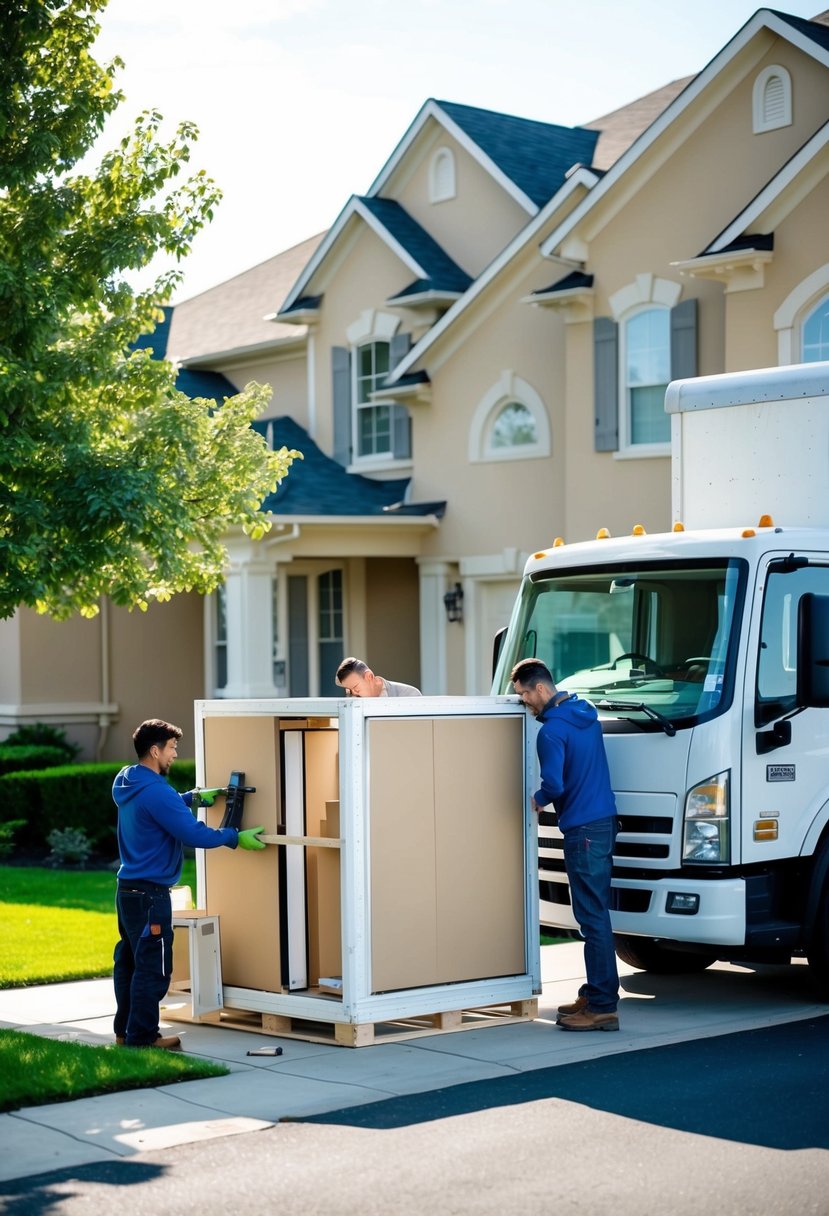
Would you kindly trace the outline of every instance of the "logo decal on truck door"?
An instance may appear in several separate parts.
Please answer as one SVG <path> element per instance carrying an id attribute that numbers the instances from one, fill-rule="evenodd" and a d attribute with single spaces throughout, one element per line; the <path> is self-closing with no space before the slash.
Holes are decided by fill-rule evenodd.
<path id="1" fill-rule="evenodd" d="M 766 782 L 793 782 L 796 778 L 796 766 L 793 764 L 768 764 L 766 767 Z"/>

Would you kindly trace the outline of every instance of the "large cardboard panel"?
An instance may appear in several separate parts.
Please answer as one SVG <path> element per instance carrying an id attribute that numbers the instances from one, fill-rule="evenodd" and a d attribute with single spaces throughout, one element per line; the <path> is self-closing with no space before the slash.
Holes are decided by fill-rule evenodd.
<path id="1" fill-rule="evenodd" d="M 434 742 L 437 899 L 437 982 L 453 982 L 524 973 L 525 963 L 523 810 L 523 720 L 516 718 L 435 719 Z"/>
<path id="2" fill-rule="evenodd" d="M 204 910 L 220 917 L 223 978 L 225 985 L 272 991 L 281 990 L 278 863 L 277 848 L 269 845 L 263 852 L 223 849 L 208 850 L 205 857 L 206 883 Z M 225 785 L 232 770 L 245 771 L 245 784 L 256 787 L 256 793 L 246 795 L 243 828 L 263 825 L 266 834 L 276 834 L 279 815 L 279 771 L 278 722 L 273 716 L 207 717 L 203 720 L 206 787 Z M 208 824 L 218 826 L 224 812 L 224 801 L 221 797 L 207 812 Z"/>
<path id="3" fill-rule="evenodd" d="M 369 781 L 368 787 L 371 863 L 371 991 L 378 992 L 434 984 L 437 968 L 434 791 L 432 722 L 428 720 L 375 718 L 367 720 Z"/>
<path id="4" fill-rule="evenodd" d="M 339 731 L 322 729 L 305 731 L 305 747 L 306 831 L 309 836 L 325 836 L 326 802 L 339 800 Z M 321 961 L 321 940 L 330 934 L 330 927 L 322 924 L 320 919 L 323 900 L 327 910 L 330 904 L 327 892 L 320 896 L 319 881 L 320 870 L 331 866 L 324 856 L 333 850 L 308 847 L 305 851 L 308 906 L 308 983 L 312 986 L 317 983 L 320 975 L 341 975 L 341 970 L 332 973 L 330 957 L 324 966 Z M 340 959 L 339 857 L 336 853 L 336 958 Z M 331 883 L 330 874 L 326 871 L 327 876 L 324 881 Z"/>
<path id="5" fill-rule="evenodd" d="M 317 920 L 319 935 L 318 947 L 319 965 L 319 975 L 326 977 L 342 977 L 340 848 L 320 848 L 308 851 L 317 853 L 318 895 L 318 909 Z M 326 817 L 320 825 L 320 836 L 329 839 L 340 839 L 340 801 L 331 800 L 326 803 Z"/>

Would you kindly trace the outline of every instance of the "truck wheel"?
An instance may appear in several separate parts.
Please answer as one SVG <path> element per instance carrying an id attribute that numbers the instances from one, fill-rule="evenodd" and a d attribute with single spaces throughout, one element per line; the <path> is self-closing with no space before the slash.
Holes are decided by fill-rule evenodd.
<path id="1" fill-rule="evenodd" d="M 621 961 L 640 970 L 661 974 L 690 974 L 704 970 L 716 960 L 716 955 L 707 953 L 697 953 L 674 949 L 650 938 L 614 934 L 615 952 Z"/>
<path id="2" fill-rule="evenodd" d="M 829 881 L 823 887 L 812 928 L 811 939 L 807 952 L 810 984 L 819 1000 L 829 1001 Z"/>

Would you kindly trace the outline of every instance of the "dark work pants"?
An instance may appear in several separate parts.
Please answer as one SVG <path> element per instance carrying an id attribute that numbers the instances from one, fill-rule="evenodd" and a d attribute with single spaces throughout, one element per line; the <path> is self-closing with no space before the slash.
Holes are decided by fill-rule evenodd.
<path id="1" fill-rule="evenodd" d="M 573 913 L 584 939 L 586 981 L 579 993 L 588 997 L 589 1008 L 597 1012 L 610 1013 L 617 1010 L 619 984 L 609 911 L 611 887 L 612 854 L 617 828 L 617 818 L 613 816 L 576 827 L 564 832 L 564 861 L 570 888 Z"/>
<path id="2" fill-rule="evenodd" d="M 125 1038 L 127 1046 L 148 1046 L 154 1043 L 159 1033 L 159 1003 L 168 990 L 172 972 L 172 951 L 173 939 L 171 899 L 169 889 L 149 882 L 124 880 L 118 883 L 116 906 L 120 939 L 115 948 L 113 973 L 116 1003 L 114 1035 Z"/>

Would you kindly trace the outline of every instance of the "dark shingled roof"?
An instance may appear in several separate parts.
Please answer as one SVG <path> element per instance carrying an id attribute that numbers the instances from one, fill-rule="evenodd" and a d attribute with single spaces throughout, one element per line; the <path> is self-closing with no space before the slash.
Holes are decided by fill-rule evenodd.
<path id="1" fill-rule="evenodd" d="M 809 38 L 822 48 L 829 50 L 829 25 L 825 24 L 824 14 L 819 14 L 824 20 L 819 21 L 802 18 L 777 10 L 768 10 L 800 33 Z"/>
<path id="2" fill-rule="evenodd" d="M 557 292 L 562 292 L 578 288 L 592 288 L 594 280 L 594 275 L 578 271 L 574 271 L 547 287 L 536 290 L 530 294 L 537 295 L 547 295 Z"/>
<path id="3" fill-rule="evenodd" d="M 289 315 L 294 312 L 303 311 L 318 310 L 322 302 L 322 295 L 314 296 L 301 296 L 288 308 L 281 311 L 281 315 Z"/>
<path id="4" fill-rule="evenodd" d="M 265 500 L 261 509 L 279 516 L 380 516 L 388 514 L 425 515 L 443 515 L 446 503 L 405 504 L 392 513 L 389 509 L 402 502 L 408 483 L 407 479 L 379 481 L 346 471 L 341 465 L 324 454 L 300 425 L 288 416 L 270 420 L 260 420 L 253 424 L 254 429 L 265 436 L 274 449 L 286 447 L 302 452 L 304 459 L 294 462 L 287 477 L 277 491 Z"/>
<path id="5" fill-rule="evenodd" d="M 222 374 L 216 372 L 179 368 L 174 387 L 191 398 L 202 398 L 221 403 L 226 398 L 235 395 L 239 390 Z M 143 335 L 132 344 L 132 349 L 152 349 L 154 358 L 164 360 L 167 356 L 167 347 L 173 313 L 173 307 L 164 307 L 164 318 L 151 333 Z"/>
<path id="6" fill-rule="evenodd" d="M 567 171 L 576 163 L 591 164 L 599 132 L 582 128 L 571 128 L 512 116 L 450 102 L 438 101 L 438 105 L 493 162 L 539 207 L 543 206 L 563 184 Z"/>
<path id="7" fill-rule="evenodd" d="M 360 197 L 359 201 L 379 222 L 394 240 L 403 247 L 425 272 L 426 279 L 417 281 L 405 289 L 408 294 L 418 290 L 431 290 L 463 293 L 470 285 L 472 280 L 400 204 L 393 200 L 374 197 Z"/>

